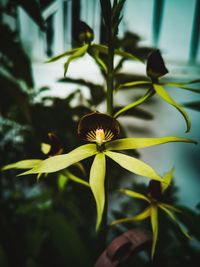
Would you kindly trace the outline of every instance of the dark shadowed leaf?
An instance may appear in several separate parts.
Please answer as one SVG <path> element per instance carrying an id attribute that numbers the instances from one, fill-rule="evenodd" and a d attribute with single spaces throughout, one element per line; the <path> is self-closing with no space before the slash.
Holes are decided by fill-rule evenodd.
<path id="1" fill-rule="evenodd" d="M 152 120 L 154 118 L 152 114 L 149 112 L 145 110 L 138 107 L 133 108 L 135 109 L 130 109 L 120 115 L 121 116 L 126 116 L 135 117 L 141 119 L 148 120 Z M 114 109 L 114 114 L 118 112 L 120 110 L 124 108 L 119 106 Z"/>
<path id="2" fill-rule="evenodd" d="M 32 70 L 31 69 L 30 61 L 28 57 L 24 51 L 16 35 L 9 27 L 9 26 L 2 24 L 0 24 L 0 36 L 4 36 L 1 39 L 0 45 L 1 57 L 1 63 L 4 68 L 16 79 L 16 78 L 21 79 L 26 82 L 27 85 L 31 87 L 33 86 Z"/>
<path id="3" fill-rule="evenodd" d="M 200 101 L 195 101 L 197 102 L 193 102 L 183 103 L 183 105 L 186 109 L 187 108 L 197 111 L 200 111 Z"/>
<path id="4" fill-rule="evenodd" d="M 40 28 L 43 32 L 45 29 L 45 22 L 42 16 L 41 9 L 41 7 L 38 1 L 36 0 L 29 1 L 25 0 L 14 0 L 18 5 L 22 7 L 25 11 L 33 20 Z"/>

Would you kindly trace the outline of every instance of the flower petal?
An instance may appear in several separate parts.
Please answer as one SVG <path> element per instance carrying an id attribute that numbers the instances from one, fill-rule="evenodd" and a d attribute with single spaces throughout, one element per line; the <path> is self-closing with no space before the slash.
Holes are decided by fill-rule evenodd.
<path id="1" fill-rule="evenodd" d="M 189 118 L 185 110 L 179 105 L 175 102 L 175 101 L 167 92 L 163 87 L 157 84 L 153 84 L 154 89 L 159 96 L 166 102 L 175 107 L 183 116 L 185 120 L 187 127 L 186 132 L 189 132 L 191 127 L 191 123 Z"/>
<path id="2" fill-rule="evenodd" d="M 144 200 L 150 203 L 150 200 L 144 195 L 134 191 L 126 189 L 122 189 L 118 190 L 122 193 L 123 193 L 128 196 L 133 197 L 135 198 Z"/>
<path id="3" fill-rule="evenodd" d="M 99 128 L 99 130 L 103 130 L 105 134 L 105 142 L 116 138 L 119 134 L 120 129 L 118 121 L 109 115 L 97 112 L 94 112 L 87 114 L 81 118 L 78 124 L 78 130 L 77 128 L 78 136 L 83 140 L 92 142 L 96 142 L 96 132 Z"/>
<path id="4" fill-rule="evenodd" d="M 185 142 L 197 144 L 197 142 L 191 139 L 185 138 L 176 137 L 172 136 L 168 136 L 170 137 L 152 138 L 128 138 L 118 139 L 105 144 L 107 150 L 119 150 L 134 149 L 138 149 L 153 146 L 163 144 L 170 142 Z"/>
<path id="5" fill-rule="evenodd" d="M 150 217 L 150 208 L 148 208 L 146 209 L 140 213 L 132 217 L 124 218 L 112 221 L 111 225 L 113 225 L 129 222 L 140 221 L 144 220 L 149 217 Z"/>
<path id="6" fill-rule="evenodd" d="M 9 164 L 2 167 L 1 170 L 2 171 L 13 169 L 28 169 L 33 168 L 37 165 L 41 163 L 43 161 L 40 159 L 26 159 L 28 160 L 24 160 Z"/>
<path id="7" fill-rule="evenodd" d="M 79 147 L 67 154 L 64 154 L 51 157 L 43 161 L 32 169 L 28 171 L 21 174 L 20 175 L 34 174 L 39 173 L 49 173 L 56 172 L 58 171 L 66 168 L 73 164 L 82 160 L 96 154 L 97 153 L 96 146 L 93 144 L 88 144 Z"/>
<path id="8" fill-rule="evenodd" d="M 105 187 L 104 185 L 106 168 L 105 157 L 106 156 L 102 153 L 98 153 L 95 157 L 90 172 L 90 178 L 89 183 L 95 199 L 97 208 L 97 216 L 96 227 L 96 231 L 98 230 L 101 223 L 104 209 L 105 201 Z"/>
<path id="9" fill-rule="evenodd" d="M 74 54 L 78 49 L 79 51 L 79 48 L 74 48 L 74 49 L 67 51 L 61 54 L 59 54 L 59 55 L 49 59 L 46 61 L 45 62 L 45 63 L 49 63 L 59 60 L 60 58 Z"/>
<path id="10" fill-rule="evenodd" d="M 142 161 L 130 156 L 119 153 L 108 151 L 103 152 L 109 157 L 115 161 L 121 166 L 126 169 L 138 175 L 144 176 L 148 178 L 162 182 L 164 181 L 161 176 L 158 175 L 153 168 L 148 165 Z"/>
<path id="11" fill-rule="evenodd" d="M 81 184 L 85 186 L 90 187 L 89 183 L 86 181 L 78 177 L 67 170 L 66 170 L 63 172 L 63 176 L 64 174 L 68 180 L 69 179 L 77 183 Z"/>
<path id="12" fill-rule="evenodd" d="M 177 87 L 177 88 L 186 90 L 191 91 L 195 93 L 200 93 L 200 89 L 198 88 L 194 88 L 187 86 L 185 86 L 185 84 L 179 83 L 172 82 L 170 83 L 164 83 L 164 85 L 173 87 Z M 187 82 L 186 84 L 187 85 Z"/>
<path id="13" fill-rule="evenodd" d="M 136 61 L 140 61 L 138 62 L 144 63 L 141 59 L 137 57 L 132 54 L 119 49 L 115 49 L 114 53 L 116 53 L 114 54 L 122 57 L 126 59 L 130 59 Z"/>
<path id="14" fill-rule="evenodd" d="M 152 259 L 155 253 L 155 249 L 157 241 L 158 235 L 158 211 L 157 206 L 153 205 L 152 205 L 150 209 L 151 215 L 151 223 L 153 235 L 153 240 L 151 254 Z"/>
<path id="15" fill-rule="evenodd" d="M 88 52 L 91 56 L 96 62 L 105 73 L 109 72 L 108 71 L 107 67 L 103 60 L 99 57 L 99 52 L 97 48 L 96 50 L 96 46 L 92 45 L 91 45 L 88 51 Z"/>
<path id="16" fill-rule="evenodd" d="M 191 239 L 190 235 L 184 230 L 178 222 L 178 221 L 174 215 L 169 209 L 169 206 L 167 209 L 166 205 L 160 204 L 159 207 L 166 212 L 171 219 L 177 224 L 181 231 L 187 238 Z"/>
<path id="17" fill-rule="evenodd" d="M 171 205 L 165 203 L 161 203 L 157 205 L 160 207 L 161 206 L 166 208 L 172 211 L 182 213 L 182 210 L 179 209 Z"/>
<path id="18" fill-rule="evenodd" d="M 152 82 L 150 81 L 135 81 L 131 82 L 128 82 L 124 84 L 119 85 L 118 89 L 125 88 L 129 88 L 139 85 L 145 85 L 152 84 Z"/>
<path id="19" fill-rule="evenodd" d="M 159 50 L 155 50 L 153 51 L 152 51 L 147 60 L 147 64 L 146 69 L 147 75 L 153 80 L 155 80 L 163 76 L 168 73 L 168 71 L 166 67 L 163 59 L 161 54 Z"/>
<path id="20" fill-rule="evenodd" d="M 86 44 L 84 45 L 74 52 L 68 59 L 64 65 L 64 75 L 65 77 L 68 69 L 68 67 L 71 62 L 72 61 L 83 56 L 86 52 L 89 46 L 90 45 Z"/>
<path id="21" fill-rule="evenodd" d="M 166 182 L 167 183 L 163 183 L 162 182 L 161 187 L 163 193 L 168 187 L 171 183 L 171 181 L 173 177 L 174 171 L 176 169 L 173 168 L 165 174 L 163 178 Z"/>
<path id="22" fill-rule="evenodd" d="M 152 96 L 155 92 L 151 89 L 150 89 L 145 93 L 146 94 L 134 102 L 126 106 L 117 112 L 114 116 L 114 118 L 116 118 L 122 114 L 123 113 L 130 109 L 139 105 L 143 103 Z"/>

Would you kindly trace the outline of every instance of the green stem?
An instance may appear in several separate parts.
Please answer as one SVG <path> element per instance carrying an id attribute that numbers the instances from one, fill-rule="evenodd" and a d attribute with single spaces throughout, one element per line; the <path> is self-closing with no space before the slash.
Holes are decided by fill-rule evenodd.
<path id="1" fill-rule="evenodd" d="M 111 26 L 110 25 L 108 32 L 108 62 L 107 64 L 108 70 L 106 82 L 107 86 L 107 112 L 109 115 L 113 115 L 113 99 L 114 81 L 114 38 L 112 32 Z"/>

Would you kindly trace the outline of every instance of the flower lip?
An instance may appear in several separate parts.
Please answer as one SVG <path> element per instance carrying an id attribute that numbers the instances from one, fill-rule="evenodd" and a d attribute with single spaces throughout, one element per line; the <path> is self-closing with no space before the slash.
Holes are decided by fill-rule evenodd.
<path id="1" fill-rule="evenodd" d="M 168 73 L 168 69 L 166 67 L 163 59 L 159 50 L 154 50 L 156 51 L 152 51 L 148 58 L 147 63 L 146 70 L 147 74 L 150 78 L 154 80 L 159 78 L 163 76 Z"/>
<path id="2" fill-rule="evenodd" d="M 91 142 L 95 142 L 100 146 L 104 143 L 112 140 L 117 138 L 119 134 L 120 129 L 119 128 L 119 124 L 117 120 L 110 116 L 109 115 L 97 112 L 93 112 L 91 113 L 86 115 L 81 118 L 79 122 L 77 132 L 78 130 L 78 135 L 82 140 Z"/>
<path id="3" fill-rule="evenodd" d="M 159 181 L 151 180 L 150 180 L 148 188 L 148 194 L 152 200 L 160 201 L 162 199 L 162 195 L 161 184 Z"/>
<path id="4" fill-rule="evenodd" d="M 84 22 L 79 20 L 79 21 L 76 22 L 73 34 L 73 39 L 80 45 L 82 45 L 88 43 L 88 44 L 92 42 L 94 38 L 94 33 L 92 29 Z"/>
<path id="5" fill-rule="evenodd" d="M 48 157 L 52 156 L 59 155 L 63 153 L 63 149 L 59 139 L 56 134 L 55 134 L 51 132 L 48 133 L 48 137 L 49 141 L 48 142 L 50 145 L 51 146 L 49 152 L 48 151 L 47 156 L 50 156 Z"/>

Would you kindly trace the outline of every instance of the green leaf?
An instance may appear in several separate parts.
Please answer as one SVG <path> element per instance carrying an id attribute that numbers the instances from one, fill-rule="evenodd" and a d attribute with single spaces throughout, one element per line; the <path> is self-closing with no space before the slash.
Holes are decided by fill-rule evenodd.
<path id="1" fill-rule="evenodd" d="M 181 226 L 178 222 L 176 218 L 173 213 L 169 210 L 169 206 L 168 209 L 165 204 L 163 205 L 164 204 L 160 204 L 159 207 L 166 212 L 171 219 L 176 223 L 182 232 L 187 238 L 191 239 L 191 238 L 188 234 Z"/>
<path id="2" fill-rule="evenodd" d="M 144 63 L 142 60 L 135 56 L 127 52 L 117 49 L 115 49 L 115 55 L 118 55 L 126 59 L 130 59 L 136 61 L 140 61 L 138 62 Z"/>
<path id="3" fill-rule="evenodd" d="M 144 200 L 150 203 L 150 200 L 144 195 L 131 190 L 125 189 L 120 189 L 119 191 L 123 193 L 128 196 L 135 198 Z"/>
<path id="4" fill-rule="evenodd" d="M 15 0 L 14 3 L 18 8 L 18 5 L 21 6 L 28 15 L 40 28 L 43 32 L 46 30 L 45 23 L 45 21 L 42 15 L 42 11 L 40 3 L 36 0 L 31 1 L 21 0 Z"/>
<path id="5" fill-rule="evenodd" d="M 87 51 L 89 46 L 90 45 L 86 44 L 84 45 L 74 52 L 68 59 L 64 65 L 64 75 L 65 77 L 70 63 L 74 60 L 83 56 L 84 56 L 84 55 Z"/>
<path id="6" fill-rule="evenodd" d="M 153 239 L 152 246 L 151 254 L 152 260 L 155 253 L 155 249 L 157 241 L 158 235 L 158 211 L 157 206 L 153 205 L 152 205 L 150 209 L 151 215 L 151 223 L 153 235 Z"/>
<path id="7" fill-rule="evenodd" d="M 187 114 L 183 108 L 176 103 L 166 91 L 163 87 L 157 84 L 153 84 L 153 86 L 156 92 L 163 100 L 176 108 L 183 116 L 185 120 L 186 124 L 187 127 L 186 132 L 189 132 L 191 127 L 191 123 L 189 118 Z"/>
<path id="8" fill-rule="evenodd" d="M 2 167 L 1 170 L 2 171 L 13 169 L 29 169 L 34 167 L 41 163 L 43 161 L 40 159 L 27 159 L 29 160 L 24 160 L 9 164 Z"/>
<path id="9" fill-rule="evenodd" d="M 161 186 L 162 192 L 164 192 L 168 187 L 171 183 L 171 182 L 174 172 L 175 169 L 173 167 L 171 170 L 164 175 L 164 177 L 163 177 L 166 182 L 166 184 L 162 183 Z"/>
<path id="10" fill-rule="evenodd" d="M 146 209 L 137 215 L 132 217 L 124 218 L 112 221 L 111 225 L 113 225 L 129 222 L 140 221 L 144 220 L 149 217 L 150 217 L 150 208 L 148 208 Z"/>
<path id="11" fill-rule="evenodd" d="M 104 209 L 105 201 L 105 184 L 104 186 L 106 168 L 105 157 L 106 156 L 102 153 L 98 153 L 95 157 L 90 172 L 90 178 L 89 183 L 95 199 L 97 208 L 97 217 L 96 226 L 96 230 L 97 232 L 101 223 Z"/>
<path id="12" fill-rule="evenodd" d="M 116 118 L 122 114 L 123 113 L 130 109 L 139 105 L 143 103 L 151 97 L 154 93 L 155 92 L 151 90 L 153 89 L 149 89 L 144 96 L 143 96 L 136 101 L 126 106 L 117 112 L 114 116 L 114 118 Z"/>
<path id="13" fill-rule="evenodd" d="M 39 173 L 49 173 L 56 172 L 58 171 L 66 168 L 73 164 L 82 160 L 96 154 L 97 153 L 96 146 L 95 144 L 88 144 L 79 147 L 70 152 L 71 153 L 59 155 L 51 157 L 43 161 L 35 167 L 32 169 L 28 171 L 21 174 L 20 175 L 34 174 Z"/>
<path id="14" fill-rule="evenodd" d="M 44 62 L 45 63 L 50 63 L 58 60 L 66 56 L 69 56 L 73 54 L 79 50 L 81 48 L 77 47 L 79 48 L 75 48 L 71 50 L 70 50 L 58 55 L 58 56 L 53 57 Z"/>
<path id="15" fill-rule="evenodd" d="M 130 156 L 119 153 L 108 151 L 105 152 L 105 154 L 116 162 L 121 166 L 126 169 L 138 175 L 144 176 L 148 178 L 162 182 L 164 181 L 161 176 L 160 176 L 148 165 L 142 161 Z"/>
<path id="16" fill-rule="evenodd" d="M 151 84 L 151 81 L 132 81 L 134 82 L 130 82 L 123 84 L 119 85 L 118 89 L 125 88 L 129 88 L 134 87 L 138 85 L 142 85 Z"/>
<path id="17" fill-rule="evenodd" d="M 90 187 L 89 183 L 80 178 L 76 176 L 70 172 L 66 170 L 63 172 L 66 177 L 71 180 L 77 183 L 81 184 L 85 186 Z"/>
<path id="18" fill-rule="evenodd" d="M 133 149 L 137 149 L 154 146 L 167 143 L 170 142 L 184 142 L 197 144 L 197 142 L 191 139 L 185 138 L 176 137 L 172 136 L 168 136 L 170 137 L 152 138 L 128 138 L 118 139 L 105 144 L 106 149 L 109 150 L 122 150 Z"/>

